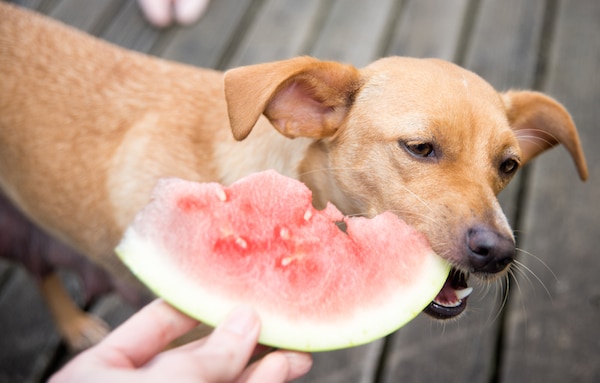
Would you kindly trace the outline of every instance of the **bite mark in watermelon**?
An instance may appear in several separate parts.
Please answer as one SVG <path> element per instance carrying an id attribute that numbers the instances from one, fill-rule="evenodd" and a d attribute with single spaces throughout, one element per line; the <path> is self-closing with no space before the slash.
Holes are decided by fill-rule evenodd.
<path id="1" fill-rule="evenodd" d="M 126 265 L 158 295 L 192 317 L 215 326 L 236 306 L 247 303 L 256 309 L 262 321 L 260 343 L 282 348 L 309 351 L 331 350 L 364 344 L 393 332 L 419 314 L 440 291 L 449 273 L 449 265 L 432 251 L 424 236 L 407 225 L 392 213 L 384 213 L 372 219 L 345 216 L 332 204 L 320 212 L 311 205 L 312 194 L 305 184 L 270 171 L 250 175 L 226 188 L 216 183 L 196 183 L 175 179 L 163 179 L 156 185 L 151 203 L 140 212 L 127 230 L 116 251 Z"/>

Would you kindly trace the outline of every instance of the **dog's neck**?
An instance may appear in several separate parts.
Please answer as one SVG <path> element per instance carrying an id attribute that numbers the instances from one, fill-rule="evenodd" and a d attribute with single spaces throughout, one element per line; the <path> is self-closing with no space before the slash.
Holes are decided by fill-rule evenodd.
<path id="1" fill-rule="evenodd" d="M 239 179 L 253 173 L 271 169 L 275 170 L 281 174 L 299 180 L 299 166 L 305 157 L 308 148 L 314 140 L 307 138 L 300 138 L 290 139 L 281 134 L 262 116 L 248 138 L 240 142 L 229 140 L 216 143 L 214 147 L 215 156 L 218 157 L 220 182 L 225 185 L 229 185 Z"/>

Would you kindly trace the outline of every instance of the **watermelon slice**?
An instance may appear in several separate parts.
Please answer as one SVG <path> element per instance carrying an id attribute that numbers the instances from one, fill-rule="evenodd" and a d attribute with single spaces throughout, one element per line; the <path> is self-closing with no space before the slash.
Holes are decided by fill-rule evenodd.
<path id="1" fill-rule="evenodd" d="M 440 291 L 449 273 L 449 265 L 432 251 L 424 237 L 391 213 L 384 213 L 372 219 L 344 217 L 332 204 L 320 212 L 312 207 L 310 190 L 300 182 L 280 175 L 272 170 L 249 176 L 226 188 L 216 183 L 196 183 L 175 179 L 162 179 L 156 186 L 151 203 L 137 215 L 116 251 L 133 272 L 159 296 L 189 315 L 211 325 L 218 324 L 236 305 L 249 304 L 256 309 L 262 320 L 261 343 L 281 348 L 308 351 L 323 351 L 360 345 L 384 336 L 399 328 L 420 313 Z"/>

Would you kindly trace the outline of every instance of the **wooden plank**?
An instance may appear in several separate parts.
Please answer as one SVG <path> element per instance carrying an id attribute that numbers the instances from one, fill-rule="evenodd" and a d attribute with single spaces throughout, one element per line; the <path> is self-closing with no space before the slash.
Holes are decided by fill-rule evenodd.
<path id="1" fill-rule="evenodd" d="M 127 1 L 117 14 L 112 17 L 107 23 L 103 31 L 99 36 L 103 39 L 126 48 L 142 52 L 149 53 L 153 48 L 161 36 L 161 32 L 150 25 L 145 19 L 141 13 L 137 4 L 135 1 Z"/>
<path id="2" fill-rule="evenodd" d="M 499 283 L 488 288 L 471 278 L 471 283 L 476 290 L 470 300 L 467 314 L 455 322 L 440 324 L 422 316 L 391 337 L 383 377 L 384 382 L 460 381 L 471 382 L 483 382 L 495 374 L 496 341 L 501 324 L 499 319 L 505 292 Z M 460 46 L 459 35 L 464 32 L 460 23 L 472 24 L 474 29 L 471 33 L 473 39 L 469 45 L 465 59 L 467 69 L 477 69 L 479 74 L 499 89 L 515 86 L 527 88 L 532 86 L 538 40 L 543 20 L 543 9 L 539 8 L 540 1 L 529 2 L 488 0 L 483 2 L 475 20 L 464 20 L 463 16 L 468 13 L 466 2 L 461 11 L 453 10 L 456 20 L 446 20 L 442 29 L 453 32 L 452 36 L 437 36 L 451 43 L 457 51 Z M 499 197 L 509 219 L 514 220 L 516 194 L 520 185 L 516 184 Z M 425 7 L 426 3 L 420 2 L 419 20 L 428 20 L 437 16 L 437 7 Z M 441 45 L 438 51 L 431 50 L 433 44 L 428 49 L 427 55 L 448 58 L 455 57 L 458 52 L 451 52 L 445 45 Z M 496 9 L 505 7 L 520 15 L 519 19 L 496 17 Z M 487 49 L 488 44 L 500 46 L 492 66 L 488 58 L 495 53 Z M 398 29 L 404 36 L 418 36 L 420 32 L 412 32 L 405 26 Z M 397 42 L 392 48 L 403 46 L 407 49 L 412 45 Z M 418 10 L 407 7 L 405 15 Z M 526 44 L 527 45 L 515 50 L 514 44 Z M 417 45 L 415 54 L 422 54 L 422 50 Z M 522 55 L 522 49 L 527 49 L 529 55 Z M 533 24 L 525 28 L 520 25 L 526 23 Z M 430 17 L 425 10 L 435 13 Z M 402 53 L 413 55 L 410 50 Z M 500 69 L 507 66 L 509 70 Z M 519 71 L 512 70 L 518 66 Z"/>
<path id="3" fill-rule="evenodd" d="M 400 18 L 392 37 L 388 51 L 388 55 L 394 55 L 420 57 L 434 57 L 452 61 L 455 57 L 460 43 L 462 30 L 465 22 L 464 18 L 467 15 L 469 0 L 420 0 L 418 1 L 408 1 L 402 10 Z"/>
<path id="4" fill-rule="evenodd" d="M 367 2 L 362 0 L 337 0 L 334 4 L 324 26 L 314 47 L 310 50 L 310 54 L 315 57 L 326 60 L 342 61 L 360 67 L 367 65 L 383 53 L 382 43 L 385 43 L 388 32 L 388 26 L 397 12 L 396 8 L 397 0 L 376 0 Z"/>
<path id="5" fill-rule="evenodd" d="M 8 262 L 4 260 L 0 259 L 0 294 L 2 290 L 2 288 L 9 278 L 13 268 L 11 264 Z"/>
<path id="6" fill-rule="evenodd" d="M 7 2 L 13 3 L 26 8 L 38 10 L 37 11 L 43 13 L 48 13 L 62 0 L 7 0 Z"/>
<path id="7" fill-rule="evenodd" d="M 35 9 L 41 5 L 41 3 L 45 0 L 8 0 L 7 2 L 13 3 L 23 7 L 26 8 Z"/>
<path id="8" fill-rule="evenodd" d="M 545 0 L 534 0 L 525 2 L 518 0 L 484 0 L 480 6 L 480 14 L 472 34 L 472 43 L 469 49 L 464 65 L 478 74 L 483 75 L 492 85 L 501 90 L 513 87 L 532 87 L 534 83 L 535 69 L 544 18 Z"/>
<path id="9" fill-rule="evenodd" d="M 239 47 L 227 64 L 227 67 L 232 67 L 279 60 L 293 57 L 304 52 L 306 42 L 311 32 L 311 27 L 317 18 L 322 2 L 321 0 L 307 0 L 303 1 L 291 0 L 268 0 L 245 36 L 241 36 L 242 40 Z"/>
<path id="10" fill-rule="evenodd" d="M 315 382 L 324 383 L 366 383 L 373 382 L 376 371 L 381 355 L 383 347 L 383 338 L 369 344 L 349 349 L 317 353 L 313 353 L 313 366 L 310 372 L 305 376 L 295 381 L 298 383 L 311 383 Z"/>
<path id="11" fill-rule="evenodd" d="M 56 19 L 92 34 L 96 35 L 100 33 L 106 25 L 108 20 L 112 20 L 118 11 L 123 5 L 125 0 L 86 1 L 74 0 L 62 0 L 48 15 Z"/>
<path id="12" fill-rule="evenodd" d="M 250 7 L 256 4 L 251 0 L 221 0 L 211 2 L 207 12 L 199 22 L 191 26 L 179 30 L 163 52 L 159 53 L 162 57 L 197 66 L 211 68 L 218 68 L 232 41 L 241 38 L 237 33 L 239 25 L 244 24 L 244 19 L 250 11 Z"/>
<path id="13" fill-rule="evenodd" d="M 598 74 L 598 59 L 600 55 L 600 3 L 594 0 L 580 1 L 560 1 L 555 28 L 555 38 L 548 65 L 548 76 L 544 90 L 555 96 L 565 104 L 572 114 L 580 132 L 590 171 L 590 179 L 585 185 L 579 182 L 566 152 L 562 149 L 555 149 L 536 162 L 533 168 L 532 181 L 528 195 L 523 247 L 533 255 L 523 261 L 531 271 L 521 271 L 520 290 L 511 306 L 502 377 L 505 382 L 600 382 L 600 338 L 598 334 L 600 319 L 600 286 L 597 241 L 600 222 L 600 154 L 596 148 L 600 135 L 597 125 L 600 118 L 600 78 Z"/>
<path id="14" fill-rule="evenodd" d="M 60 343 L 60 337 L 36 285 L 32 279 L 22 268 L 14 266 L 9 279 L 3 286 L 0 295 L 0 345 L 0 382 L 11 382 L 34 383 L 40 381 L 51 362 L 56 350 Z"/>

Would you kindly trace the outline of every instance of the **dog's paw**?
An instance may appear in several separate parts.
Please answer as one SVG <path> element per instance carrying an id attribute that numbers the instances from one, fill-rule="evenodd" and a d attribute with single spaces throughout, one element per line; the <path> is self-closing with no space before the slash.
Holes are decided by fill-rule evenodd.
<path id="1" fill-rule="evenodd" d="M 110 331 L 108 324 L 101 319 L 91 314 L 83 313 L 71 319 L 60 331 L 69 349 L 74 352 L 78 352 L 88 348 L 100 342 Z"/>
<path id="2" fill-rule="evenodd" d="M 184 25 L 188 25 L 193 23 L 199 19 L 203 15 L 207 8 L 210 0 L 137 0 L 143 13 L 150 23 L 159 28 L 163 28 L 168 26 L 175 22 Z"/>

